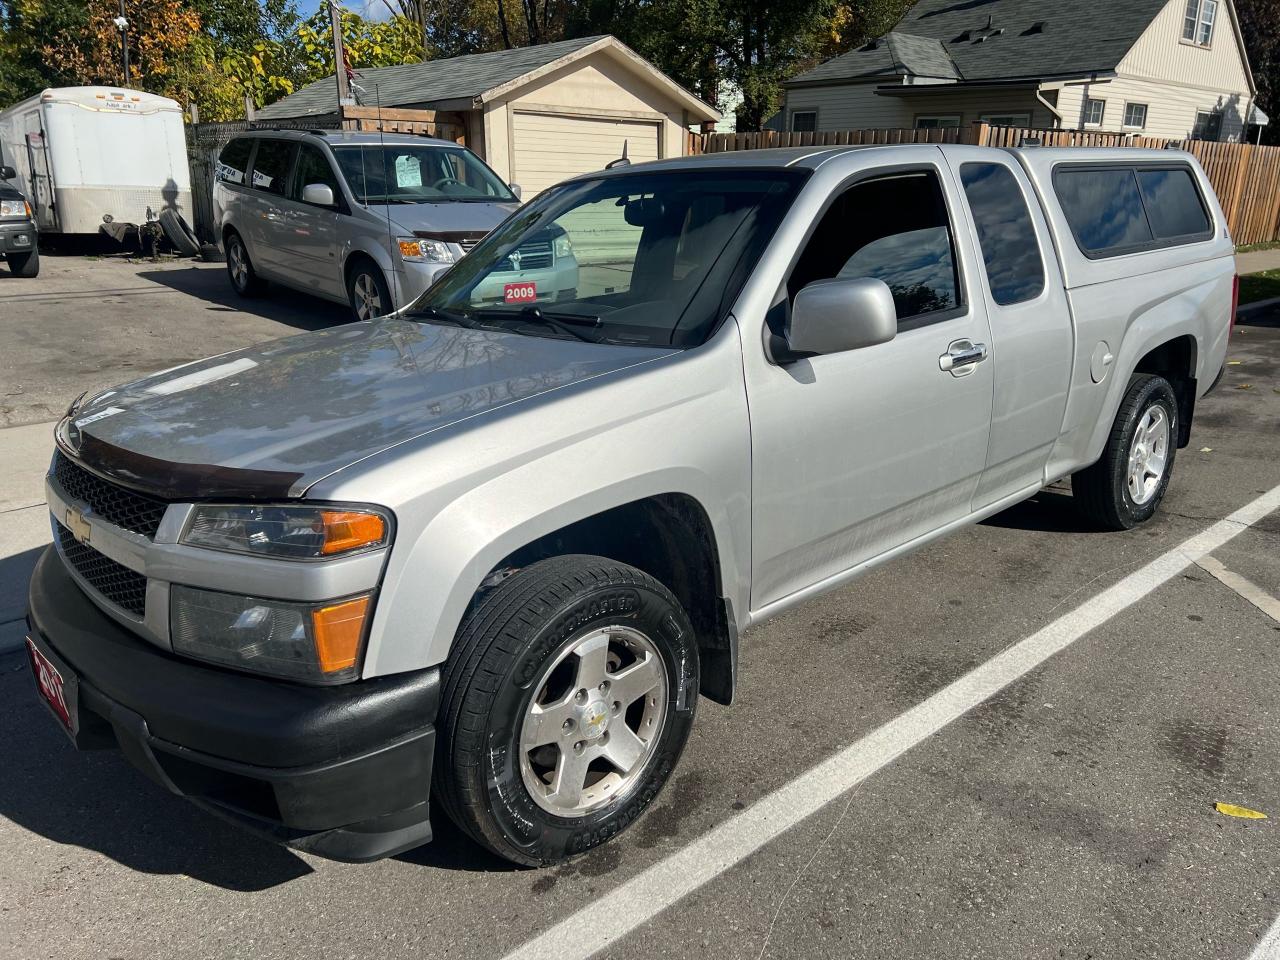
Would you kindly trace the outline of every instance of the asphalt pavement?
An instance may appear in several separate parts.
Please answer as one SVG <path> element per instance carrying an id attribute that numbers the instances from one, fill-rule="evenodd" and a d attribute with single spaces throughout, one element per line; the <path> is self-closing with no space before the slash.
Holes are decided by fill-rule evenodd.
<path id="1" fill-rule="evenodd" d="M 1199 406 L 1190 446 L 1178 452 L 1169 496 L 1153 522 L 1123 534 L 1097 532 L 1078 521 L 1064 484 L 748 632 L 742 638 L 740 699 L 729 709 L 703 701 L 686 755 L 655 807 L 621 838 L 561 868 L 519 871 L 482 853 L 439 818 L 434 843 L 391 860 L 360 866 L 335 864 L 262 843 L 164 793 L 113 753 L 76 754 L 37 700 L 22 656 L 0 657 L 0 958 L 436 958 L 583 957 L 605 937 L 597 955 L 614 958 L 1206 958 L 1274 960 L 1258 943 L 1280 914 L 1280 704 L 1280 623 L 1266 603 L 1280 596 L 1280 512 L 1270 510 L 1280 474 L 1280 322 L 1264 315 L 1236 328 L 1224 383 Z M 1006 685 L 984 698 L 969 681 L 1002 670 Z M 1265 821 L 1225 816 L 1218 801 L 1269 813 Z M 1035 643 L 1043 656 L 1009 664 Z"/>

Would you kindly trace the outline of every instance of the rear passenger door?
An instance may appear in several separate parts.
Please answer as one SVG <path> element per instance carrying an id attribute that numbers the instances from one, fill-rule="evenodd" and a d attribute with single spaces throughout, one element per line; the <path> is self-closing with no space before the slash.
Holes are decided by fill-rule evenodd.
<path id="1" fill-rule="evenodd" d="M 974 496 L 973 509 L 979 509 L 1045 481 L 1044 470 L 1062 427 L 1071 377 L 1074 341 L 1068 302 L 1045 216 L 1026 175 L 1013 157 L 995 151 L 947 147 L 946 154 L 971 214 L 968 227 L 982 259 L 980 292 L 989 315 L 994 389 L 991 430 L 984 471 Z"/>
<path id="2" fill-rule="evenodd" d="M 295 253 L 291 250 L 290 234 L 283 207 L 297 146 L 296 141 L 263 138 L 258 141 L 251 172 L 251 215 L 246 226 L 251 257 L 259 270 L 283 279 L 296 281 Z"/>

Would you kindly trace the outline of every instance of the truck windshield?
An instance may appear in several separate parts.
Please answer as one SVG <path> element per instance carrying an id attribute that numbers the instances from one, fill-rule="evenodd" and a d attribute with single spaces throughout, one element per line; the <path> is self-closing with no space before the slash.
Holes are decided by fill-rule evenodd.
<path id="1" fill-rule="evenodd" d="M 516 198 L 496 174 L 473 154 L 461 148 L 432 145 L 369 144 L 353 146 L 334 146 L 333 150 L 339 166 L 355 198 L 363 204 L 438 202 L 442 201 L 515 202 Z"/>
<path id="2" fill-rule="evenodd" d="M 734 171 L 715 168 L 702 171 L 637 172 L 570 182 L 547 191 L 491 233 L 415 303 L 408 313 L 427 321 L 502 328 L 532 335 L 568 337 L 631 344 L 689 346 L 703 342 L 723 317 L 809 173 L 784 169 Z"/>

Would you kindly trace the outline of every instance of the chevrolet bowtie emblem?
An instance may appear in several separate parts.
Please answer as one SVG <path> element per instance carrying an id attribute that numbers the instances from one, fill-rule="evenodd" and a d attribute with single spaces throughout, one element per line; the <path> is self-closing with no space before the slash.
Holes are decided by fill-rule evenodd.
<path id="1" fill-rule="evenodd" d="M 78 543 L 85 544 L 90 541 L 91 533 L 91 526 L 79 511 L 72 509 L 67 509 L 65 516 L 65 525 Z"/>

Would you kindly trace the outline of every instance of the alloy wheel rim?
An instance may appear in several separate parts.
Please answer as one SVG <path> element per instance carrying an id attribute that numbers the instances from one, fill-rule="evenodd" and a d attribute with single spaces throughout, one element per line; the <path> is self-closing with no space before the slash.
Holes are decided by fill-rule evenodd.
<path id="1" fill-rule="evenodd" d="M 247 267 L 241 246 L 237 243 L 232 243 L 229 253 L 229 259 L 233 279 L 237 286 L 242 287 L 246 281 L 247 271 Z"/>
<path id="2" fill-rule="evenodd" d="M 1142 505 L 1153 499 L 1167 468 L 1170 439 L 1170 426 L 1169 419 L 1162 406 L 1154 405 L 1147 409 L 1137 425 L 1131 443 L 1128 461 L 1127 484 L 1129 495 L 1135 504 Z"/>
<path id="3" fill-rule="evenodd" d="M 370 319 L 381 315 L 382 309 L 381 298 L 373 278 L 367 274 L 359 274 L 354 283 L 357 316 L 362 320 Z"/>
<path id="4" fill-rule="evenodd" d="M 558 817 L 580 817 L 624 796 L 636 785 L 655 753 L 664 727 L 667 701 L 667 668 L 657 647 L 647 635 L 631 627 L 606 626 L 577 638 L 545 667 L 524 714 L 519 735 L 520 770 L 525 787 L 537 806 Z"/>

